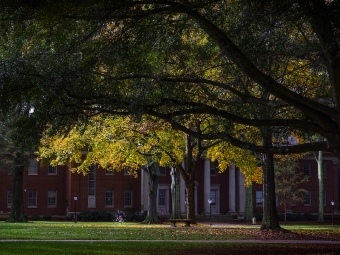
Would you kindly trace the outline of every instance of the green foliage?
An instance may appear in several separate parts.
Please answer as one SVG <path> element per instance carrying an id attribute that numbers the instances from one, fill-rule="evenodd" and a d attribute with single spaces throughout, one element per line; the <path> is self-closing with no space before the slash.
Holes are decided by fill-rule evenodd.
<path id="1" fill-rule="evenodd" d="M 285 160 L 281 159 L 280 161 L 275 163 L 275 175 L 276 193 L 278 194 L 279 204 L 284 204 L 285 210 L 289 206 L 291 202 L 303 202 L 303 196 L 307 191 L 299 186 L 303 183 L 308 182 L 308 178 L 303 176 L 303 172 L 297 172 L 297 168 L 298 166 L 296 161 Z"/>
<path id="2" fill-rule="evenodd" d="M 46 215 L 43 215 L 42 219 L 45 221 L 51 221 L 52 220 L 52 216 L 48 214 L 44 214 Z"/>
<path id="3" fill-rule="evenodd" d="M 39 221 L 41 219 L 40 215 L 36 214 L 34 214 L 31 216 L 31 220 L 35 221 Z"/>

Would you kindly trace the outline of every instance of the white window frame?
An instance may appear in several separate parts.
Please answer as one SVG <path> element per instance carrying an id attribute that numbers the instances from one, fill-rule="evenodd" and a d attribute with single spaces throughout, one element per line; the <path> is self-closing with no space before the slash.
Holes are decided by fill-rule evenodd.
<path id="1" fill-rule="evenodd" d="M 108 171 L 110 170 L 105 169 L 105 175 L 114 175 L 115 174 L 113 169 L 113 171 Z"/>
<path id="2" fill-rule="evenodd" d="M 28 161 L 28 175 L 38 175 L 38 161 L 34 158 L 29 158 Z"/>
<path id="3" fill-rule="evenodd" d="M 57 166 L 55 166 L 49 165 L 48 168 L 48 175 L 57 175 Z"/>
<path id="4" fill-rule="evenodd" d="M 303 165 L 303 173 L 305 177 L 311 177 L 311 163 L 309 162 L 304 162 Z"/>
<path id="5" fill-rule="evenodd" d="M 133 191 L 131 190 L 124 190 L 124 207 L 133 207 Z"/>
<path id="6" fill-rule="evenodd" d="M 160 176 L 166 176 L 167 169 L 165 168 L 167 167 L 163 167 L 159 166 L 159 172 Z"/>
<path id="7" fill-rule="evenodd" d="M 125 176 L 131 175 L 129 173 L 129 167 L 124 167 L 123 170 Z"/>
<path id="8" fill-rule="evenodd" d="M 12 194 L 12 190 L 7 190 L 7 208 L 11 208 L 13 200 Z"/>
<path id="9" fill-rule="evenodd" d="M 327 177 L 326 176 L 326 166 L 325 162 L 322 162 L 322 168 L 323 178 Z"/>
<path id="10" fill-rule="evenodd" d="M 114 206 L 114 190 L 105 190 L 105 207 L 108 207 L 113 208 Z"/>
<path id="11" fill-rule="evenodd" d="M 37 191 L 35 190 L 29 190 L 28 193 L 28 208 L 37 208 Z"/>
<path id="12" fill-rule="evenodd" d="M 48 190 L 47 203 L 47 207 L 50 208 L 56 208 L 57 206 L 57 190 Z"/>
<path id="13" fill-rule="evenodd" d="M 92 165 L 88 168 L 90 169 L 88 175 L 88 195 L 91 196 L 95 196 L 96 194 L 96 169 L 94 165 Z"/>
<path id="14" fill-rule="evenodd" d="M 256 195 L 255 198 L 256 206 L 258 207 L 262 207 L 263 205 L 263 191 L 261 190 L 256 190 L 255 195 Z"/>
<path id="15" fill-rule="evenodd" d="M 310 191 L 306 191 L 308 192 L 304 194 L 304 201 L 303 199 L 304 206 L 311 206 L 311 192 Z M 309 200 L 308 202 L 307 200 L 308 200 Z M 306 200 L 307 202 L 306 204 Z"/>
<path id="16" fill-rule="evenodd" d="M 217 167 L 216 162 L 214 162 L 210 161 L 210 176 L 216 176 L 217 174 Z"/>

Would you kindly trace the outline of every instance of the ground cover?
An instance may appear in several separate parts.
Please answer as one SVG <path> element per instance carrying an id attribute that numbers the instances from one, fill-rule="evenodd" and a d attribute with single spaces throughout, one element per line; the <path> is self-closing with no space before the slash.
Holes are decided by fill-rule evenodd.
<path id="1" fill-rule="evenodd" d="M 137 254 L 160 254 L 238 254 L 247 252 L 251 254 L 336 254 L 340 253 L 340 244 L 318 244 L 316 240 L 340 240 L 340 226 L 308 224 L 297 224 L 285 226 L 286 231 L 261 231 L 258 225 L 242 224 L 219 224 L 215 223 L 212 225 L 200 223 L 190 228 L 170 228 L 170 224 L 148 225 L 128 222 L 123 224 L 108 222 L 95 223 L 83 222 L 47 222 L 38 221 L 26 223 L 12 223 L 0 222 L 0 254 L 89 254 Z M 293 240 L 309 240 L 309 244 L 294 244 Z M 289 240 L 279 244 L 274 244 L 266 242 L 275 240 Z M 247 240 L 259 240 L 259 243 L 248 243 Z M 233 243 L 223 243 L 227 240 Z M 150 240 L 145 242 L 142 240 Z"/>

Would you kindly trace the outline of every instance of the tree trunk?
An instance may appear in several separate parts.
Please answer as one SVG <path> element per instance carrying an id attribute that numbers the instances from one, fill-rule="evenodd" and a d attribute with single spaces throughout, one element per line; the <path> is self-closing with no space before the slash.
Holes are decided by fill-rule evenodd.
<path id="1" fill-rule="evenodd" d="M 277 216 L 276 205 L 275 186 L 274 167 L 273 158 L 273 154 L 263 154 L 263 218 L 262 222 L 261 229 L 279 229 L 281 228 L 278 221 Z"/>
<path id="2" fill-rule="evenodd" d="M 180 175 L 179 171 L 175 168 L 172 168 L 171 171 L 172 182 L 171 185 L 172 203 L 172 211 L 171 218 L 174 219 L 179 219 L 181 218 L 180 201 Z"/>
<path id="3" fill-rule="evenodd" d="M 275 230 L 277 229 L 281 229 L 277 217 L 276 203 L 275 182 L 274 158 L 272 153 L 264 153 L 262 158 L 263 178 L 263 217 L 262 222 L 261 229 L 271 229 Z M 261 130 L 262 132 L 262 142 L 264 146 L 272 146 L 272 136 L 270 130 L 265 128 Z"/>
<path id="4" fill-rule="evenodd" d="M 12 197 L 12 203 L 9 218 L 6 220 L 9 222 L 27 222 L 27 218 L 24 213 L 23 196 L 23 179 L 24 165 L 23 158 L 20 157 L 22 156 L 17 156 L 17 158 L 13 161 L 15 161 L 15 165 L 14 169 L 12 173 L 13 180 Z"/>
<path id="5" fill-rule="evenodd" d="M 252 218 L 254 217 L 253 212 L 253 186 L 251 183 L 251 185 L 245 188 L 246 189 L 245 204 L 245 218 L 244 218 L 246 222 L 252 222 Z"/>
<path id="6" fill-rule="evenodd" d="M 322 170 L 323 163 L 322 165 L 323 159 L 323 152 L 321 151 L 319 151 L 317 160 L 318 168 L 318 177 L 319 197 L 318 216 L 318 221 L 319 223 L 323 223 L 324 221 L 324 209 L 323 192 L 324 188 L 323 181 L 323 168 Z"/>
<path id="7" fill-rule="evenodd" d="M 150 164 L 146 167 L 144 169 L 147 173 L 149 177 L 149 181 L 148 200 L 148 210 L 147 215 L 143 223 L 156 224 L 157 224 L 161 223 L 158 217 L 157 212 L 157 206 L 156 208 L 157 202 L 157 193 L 159 181 L 159 171 L 158 166 L 157 164 L 152 162 L 151 164 Z"/>
<path id="8" fill-rule="evenodd" d="M 194 194 L 195 190 L 195 182 L 193 181 L 188 182 L 190 183 L 186 183 L 187 199 L 187 219 L 191 219 L 193 224 L 196 223 L 195 210 L 195 198 Z"/>

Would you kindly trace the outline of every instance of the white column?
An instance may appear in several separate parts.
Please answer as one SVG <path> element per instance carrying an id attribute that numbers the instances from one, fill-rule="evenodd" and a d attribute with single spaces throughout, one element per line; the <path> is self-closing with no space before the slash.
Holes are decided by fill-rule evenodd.
<path id="1" fill-rule="evenodd" d="M 236 184 L 235 168 L 235 164 L 236 163 L 232 162 L 229 168 L 229 210 L 233 212 L 236 212 L 236 202 L 235 198 Z"/>
<path id="2" fill-rule="evenodd" d="M 238 169 L 239 173 L 239 181 L 238 185 L 239 193 L 239 198 L 240 212 L 244 213 L 245 211 L 245 190 L 246 192 L 245 185 L 245 177 L 243 173 L 239 170 Z"/>
<path id="3" fill-rule="evenodd" d="M 209 212 L 210 206 L 209 202 L 208 204 L 208 199 L 210 199 L 211 185 L 211 181 L 210 176 L 211 178 L 210 169 L 210 161 L 209 159 L 205 159 L 204 162 L 204 206 L 205 212 Z"/>
<path id="4" fill-rule="evenodd" d="M 184 180 L 180 174 L 180 203 L 181 213 L 184 214 L 186 213 L 185 200 L 185 184 Z"/>

